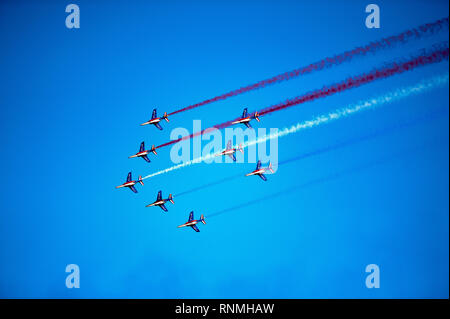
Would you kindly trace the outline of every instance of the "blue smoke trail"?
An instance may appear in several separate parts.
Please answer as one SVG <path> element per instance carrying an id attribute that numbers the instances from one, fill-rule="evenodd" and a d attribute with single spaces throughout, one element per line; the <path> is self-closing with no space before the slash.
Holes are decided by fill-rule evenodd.
<path id="1" fill-rule="evenodd" d="M 351 146 L 355 144 L 370 140 L 375 138 L 393 133 L 396 131 L 420 124 L 439 118 L 443 115 L 448 113 L 448 107 L 440 107 L 439 109 L 405 122 L 396 124 L 382 128 L 370 133 L 357 137 L 353 137 L 325 147 L 296 156 L 278 163 L 279 166 L 291 163 L 299 160 L 308 158 L 339 149 Z M 230 176 L 217 181 L 208 183 L 183 192 L 176 195 L 177 197 L 217 185 L 242 177 L 244 173 L 236 175 Z"/>
<path id="2" fill-rule="evenodd" d="M 439 143 L 440 141 L 437 143 L 434 139 L 434 141 L 412 148 L 405 150 L 377 160 L 344 170 L 294 186 L 285 189 L 272 194 L 263 196 L 219 211 L 206 216 L 209 218 L 221 215 L 228 212 L 244 208 L 260 202 L 264 200 L 267 200 L 291 193 L 295 191 L 309 187 L 315 185 L 320 184 L 334 180 L 344 176 L 366 170 L 414 152 L 432 146 Z"/>

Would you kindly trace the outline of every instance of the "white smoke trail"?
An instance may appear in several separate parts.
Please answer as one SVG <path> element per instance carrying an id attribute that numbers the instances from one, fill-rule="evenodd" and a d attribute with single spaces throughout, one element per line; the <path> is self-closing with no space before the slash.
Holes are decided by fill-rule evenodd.
<path id="1" fill-rule="evenodd" d="M 209 154 L 206 156 L 197 158 L 190 161 L 185 162 L 168 168 L 151 174 L 146 176 L 142 178 L 143 180 L 149 178 L 159 175 L 175 170 L 177 170 L 184 167 L 189 166 L 193 164 L 201 163 L 203 161 L 210 159 L 214 157 L 214 154 Z"/>
<path id="2" fill-rule="evenodd" d="M 271 139 L 281 137 L 307 129 L 331 122 L 339 119 L 344 118 L 359 112 L 391 103 L 410 96 L 425 92 L 431 89 L 448 85 L 449 81 L 449 72 L 441 75 L 422 81 L 414 85 L 397 89 L 377 97 L 341 108 L 327 114 L 316 117 L 312 120 L 304 121 L 292 126 L 280 130 L 274 133 L 263 136 L 251 141 L 246 142 L 241 146 L 244 148 L 257 144 L 265 142 Z M 206 156 L 197 158 L 148 175 L 142 178 L 146 179 L 188 166 L 213 158 L 216 154 L 209 154 Z"/>

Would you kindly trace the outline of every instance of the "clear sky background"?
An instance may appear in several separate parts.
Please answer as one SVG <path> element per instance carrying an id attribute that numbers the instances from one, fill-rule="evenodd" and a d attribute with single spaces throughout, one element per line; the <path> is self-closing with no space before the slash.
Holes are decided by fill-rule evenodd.
<path id="1" fill-rule="evenodd" d="M 172 166 L 169 147 L 161 148 L 150 164 L 142 160 L 126 158 L 138 151 L 139 143 L 161 145 L 169 140 L 171 128 L 182 127 L 192 131 L 192 120 L 201 119 L 204 128 L 239 116 L 244 106 L 254 111 L 376 67 L 395 58 L 404 57 L 448 38 L 448 31 L 371 55 L 332 68 L 173 116 L 162 131 L 138 125 L 150 118 L 152 109 L 171 112 L 180 108 L 367 43 L 447 16 L 448 1 L 376 1 L 381 10 L 381 29 L 365 28 L 365 6 L 371 2 L 357 1 L 102 1 L 76 1 L 81 11 L 81 29 L 65 28 L 67 1 L 1 1 L 0 6 L 0 133 L 2 182 L 0 186 L 0 298 L 449 298 L 449 150 L 448 87 L 437 89 L 383 107 L 279 139 L 279 161 L 379 132 L 378 136 L 283 165 L 265 183 L 257 177 L 244 177 L 256 164 L 200 164 L 148 179 L 137 195 L 126 189 L 115 189 L 131 170 L 134 178 Z M 282 128 L 327 112 L 448 71 L 446 61 L 263 117 L 254 127 Z M 177 197 L 167 213 L 144 206 L 154 201 L 158 190 L 175 195 L 241 173 L 241 177 Z M 73 263 L 80 266 L 80 289 L 65 288 L 65 266 Z M 365 266 L 374 263 L 380 267 L 381 288 L 365 288 Z M 192 209 L 196 218 L 204 213 L 207 225 L 199 225 L 200 233 L 175 227 L 185 222 Z M 278 197 L 273 194 L 300 185 L 305 185 Z M 209 219 L 208 215 L 227 210 Z M 244 204 L 259 198 L 253 205 Z"/>

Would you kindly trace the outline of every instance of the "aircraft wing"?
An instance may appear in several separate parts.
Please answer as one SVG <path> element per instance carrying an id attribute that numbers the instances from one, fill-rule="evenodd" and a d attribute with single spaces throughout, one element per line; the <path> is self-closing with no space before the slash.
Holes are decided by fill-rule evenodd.
<path id="1" fill-rule="evenodd" d="M 162 191 L 160 190 L 157 195 L 157 200 L 155 201 L 159 201 L 162 200 Z"/>
<path id="2" fill-rule="evenodd" d="M 153 109 L 152 115 L 152 119 L 156 118 L 157 117 L 157 113 L 156 109 Z"/>
<path id="3" fill-rule="evenodd" d="M 163 130 L 163 129 L 159 123 L 153 123 L 159 130 Z"/>
<path id="4" fill-rule="evenodd" d="M 232 159 L 235 163 L 236 159 L 234 152 L 233 154 L 228 154 L 231 159 Z"/>
<path id="5" fill-rule="evenodd" d="M 244 108 L 243 112 L 242 117 L 243 118 L 247 117 L 247 108 Z"/>
<path id="6" fill-rule="evenodd" d="M 196 225 L 193 225 L 191 226 L 193 230 L 194 229 L 196 232 L 200 232 L 200 231 Z"/>
<path id="7" fill-rule="evenodd" d="M 140 146 L 139 152 L 143 152 L 145 147 L 144 144 L 144 142 L 142 142 Z"/>
<path id="8" fill-rule="evenodd" d="M 232 141 L 230 139 L 227 144 L 226 150 L 232 149 L 231 148 L 232 144 L 231 146 Z"/>
<path id="9" fill-rule="evenodd" d="M 126 182 L 130 182 L 132 178 L 131 172 L 129 172 L 127 176 Z"/>
<path id="10" fill-rule="evenodd" d="M 256 168 L 256 170 L 260 169 L 261 165 L 261 161 L 259 160 L 258 160 Z"/>
<path id="11" fill-rule="evenodd" d="M 147 156 L 148 155 L 143 155 L 142 158 L 147 162 L 151 162 Z"/>
<path id="12" fill-rule="evenodd" d="M 252 127 L 249 122 L 244 122 L 243 124 L 248 128 L 252 128 Z"/>
<path id="13" fill-rule="evenodd" d="M 166 208 L 164 204 L 160 204 L 162 205 L 159 205 L 162 210 L 166 212 L 169 210 Z"/>
<path id="14" fill-rule="evenodd" d="M 188 222 L 192 221 L 193 219 L 193 211 L 191 211 L 189 217 Z"/>
<path id="15" fill-rule="evenodd" d="M 263 174 L 258 174 L 261 178 L 262 179 L 265 181 L 267 181 L 267 179 L 265 175 Z"/>
<path id="16" fill-rule="evenodd" d="M 128 187 L 135 193 L 139 192 L 137 191 L 134 185 Z"/>

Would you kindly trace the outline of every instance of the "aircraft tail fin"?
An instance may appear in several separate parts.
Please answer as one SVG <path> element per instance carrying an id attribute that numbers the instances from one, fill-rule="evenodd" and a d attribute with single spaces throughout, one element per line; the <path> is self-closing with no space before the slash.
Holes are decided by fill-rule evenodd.
<path id="1" fill-rule="evenodd" d="M 274 173 L 274 171 L 272 167 L 272 163 L 269 162 L 269 164 L 268 168 L 271 173 Z"/>
<path id="2" fill-rule="evenodd" d="M 172 194 L 169 194 L 168 199 L 173 205 L 174 203 Z"/>
<path id="3" fill-rule="evenodd" d="M 201 213 L 200 221 L 204 224 L 206 224 L 204 217 L 203 213 L 202 215 Z"/>
<path id="4" fill-rule="evenodd" d="M 139 176 L 138 181 L 141 185 L 145 185 L 144 184 L 142 177 L 143 176 Z"/>
<path id="5" fill-rule="evenodd" d="M 157 155 L 156 149 L 154 145 L 153 144 L 150 151 L 156 155 Z"/>
<path id="6" fill-rule="evenodd" d="M 163 117 L 161 117 L 167 121 L 165 122 L 169 122 L 169 121 L 168 117 L 167 112 L 164 112 Z"/>
<path id="7" fill-rule="evenodd" d="M 254 115 L 254 117 L 256 121 L 260 122 L 259 115 L 260 114 L 256 111 Z"/>

